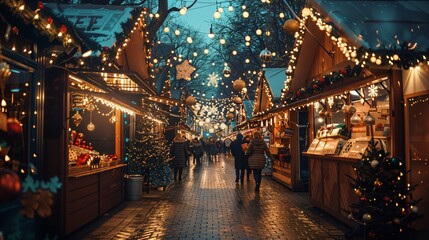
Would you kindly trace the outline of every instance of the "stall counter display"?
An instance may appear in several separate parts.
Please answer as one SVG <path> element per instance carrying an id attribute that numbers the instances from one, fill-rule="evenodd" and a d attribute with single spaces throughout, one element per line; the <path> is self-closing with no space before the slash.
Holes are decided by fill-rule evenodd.
<path id="1" fill-rule="evenodd" d="M 76 174 L 82 172 L 96 169 L 104 167 L 114 166 L 118 163 L 118 159 L 116 155 L 112 154 L 107 155 L 105 154 L 101 154 L 93 149 L 92 145 L 84 140 L 84 133 L 77 133 L 76 131 L 72 130 L 68 147 L 68 158 L 69 174 Z"/>
<path id="2" fill-rule="evenodd" d="M 330 124 L 325 126 L 324 126 L 318 130 L 316 137 L 312 142 L 307 150 L 307 153 L 323 155 L 338 155 L 345 144 L 348 133 L 348 131 L 344 124 Z"/>

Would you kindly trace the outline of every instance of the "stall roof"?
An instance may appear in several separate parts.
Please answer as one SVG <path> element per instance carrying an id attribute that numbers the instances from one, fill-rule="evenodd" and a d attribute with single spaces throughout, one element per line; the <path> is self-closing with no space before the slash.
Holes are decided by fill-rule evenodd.
<path id="1" fill-rule="evenodd" d="M 245 111 L 246 117 L 246 119 L 251 119 L 253 115 L 253 113 L 252 115 L 254 102 L 253 100 L 244 100 L 243 103 Z"/>
<path id="2" fill-rule="evenodd" d="M 122 33 L 122 25 L 130 19 L 133 8 L 128 6 L 97 5 L 87 4 L 67 4 L 45 3 L 52 11 L 57 16 L 63 17 L 73 24 L 75 28 L 82 32 L 92 40 L 98 43 L 103 47 L 108 47 L 110 48 L 117 42 L 116 35 Z"/>
<path id="3" fill-rule="evenodd" d="M 281 93 L 284 86 L 284 82 L 286 78 L 285 74 L 286 68 L 266 68 L 264 69 L 265 73 L 265 76 L 268 83 L 271 91 L 274 97 L 273 101 L 281 97 Z"/>
<path id="4" fill-rule="evenodd" d="M 345 33 L 350 39 L 355 41 L 357 45 L 360 45 L 368 49 L 381 50 L 388 50 L 405 42 L 413 44 L 417 43 L 415 50 L 422 51 L 426 51 L 429 46 L 429 1 L 349 1 L 327 0 L 311 0 L 311 5 L 328 18 L 327 22 L 333 22 L 336 28 Z"/>

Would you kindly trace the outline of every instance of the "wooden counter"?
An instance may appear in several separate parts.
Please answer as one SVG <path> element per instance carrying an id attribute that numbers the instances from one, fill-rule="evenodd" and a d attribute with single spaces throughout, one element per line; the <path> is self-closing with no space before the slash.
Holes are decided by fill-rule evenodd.
<path id="1" fill-rule="evenodd" d="M 66 235 L 81 227 L 105 213 L 112 208 L 124 201 L 123 182 L 123 168 L 127 164 L 118 164 L 118 165 L 80 172 L 76 174 L 69 175 L 66 196 Z"/>
<path id="2" fill-rule="evenodd" d="M 303 155 L 309 158 L 309 172 L 310 176 L 309 183 L 309 189 L 310 201 L 316 206 L 322 209 L 346 224 L 353 227 L 353 222 L 348 219 L 348 211 L 351 202 L 357 202 L 358 198 L 351 187 L 350 182 L 351 184 L 350 178 L 346 175 L 355 176 L 354 165 L 359 163 L 361 159 L 355 159 L 340 157 L 336 155 L 320 155 L 303 153 Z"/>

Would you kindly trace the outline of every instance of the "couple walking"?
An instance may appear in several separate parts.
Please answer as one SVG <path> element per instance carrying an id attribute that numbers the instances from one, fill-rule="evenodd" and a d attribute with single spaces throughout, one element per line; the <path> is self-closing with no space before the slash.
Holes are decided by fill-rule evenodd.
<path id="1" fill-rule="evenodd" d="M 259 191 L 261 183 L 262 177 L 262 170 L 265 166 L 266 160 L 265 153 L 270 159 L 274 159 L 260 133 L 255 131 L 253 134 L 253 139 L 249 142 L 243 139 L 243 135 L 240 133 L 238 133 L 235 141 L 231 145 L 231 152 L 234 157 L 235 162 L 236 176 L 236 183 L 239 179 L 243 184 L 244 176 L 244 171 L 247 169 L 252 169 L 256 185 L 255 187 L 255 191 Z"/>

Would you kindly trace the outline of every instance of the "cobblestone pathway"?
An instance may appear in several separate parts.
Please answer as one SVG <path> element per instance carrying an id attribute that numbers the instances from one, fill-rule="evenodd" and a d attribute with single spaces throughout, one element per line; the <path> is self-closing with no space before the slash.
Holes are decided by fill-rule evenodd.
<path id="1" fill-rule="evenodd" d="M 303 201 L 304 197 L 303 193 L 294 193 L 273 180 L 268 176 L 263 177 L 260 193 L 254 191 L 254 182 L 253 177 L 243 184 L 236 184 L 232 158 L 225 160 L 222 156 L 218 161 L 197 166 L 191 165 L 187 170 L 184 179 L 180 182 L 173 183 L 160 197 L 149 200 L 145 211 L 140 211 L 134 207 L 134 211 L 128 210 L 121 223 L 116 226 L 110 226 L 109 230 L 99 230 L 85 236 L 89 239 L 285 239 L 341 239 L 344 234 L 340 229 L 304 211 L 309 200 Z M 151 203 L 153 207 L 147 210 Z M 112 231 L 113 227 L 117 231 Z"/>

